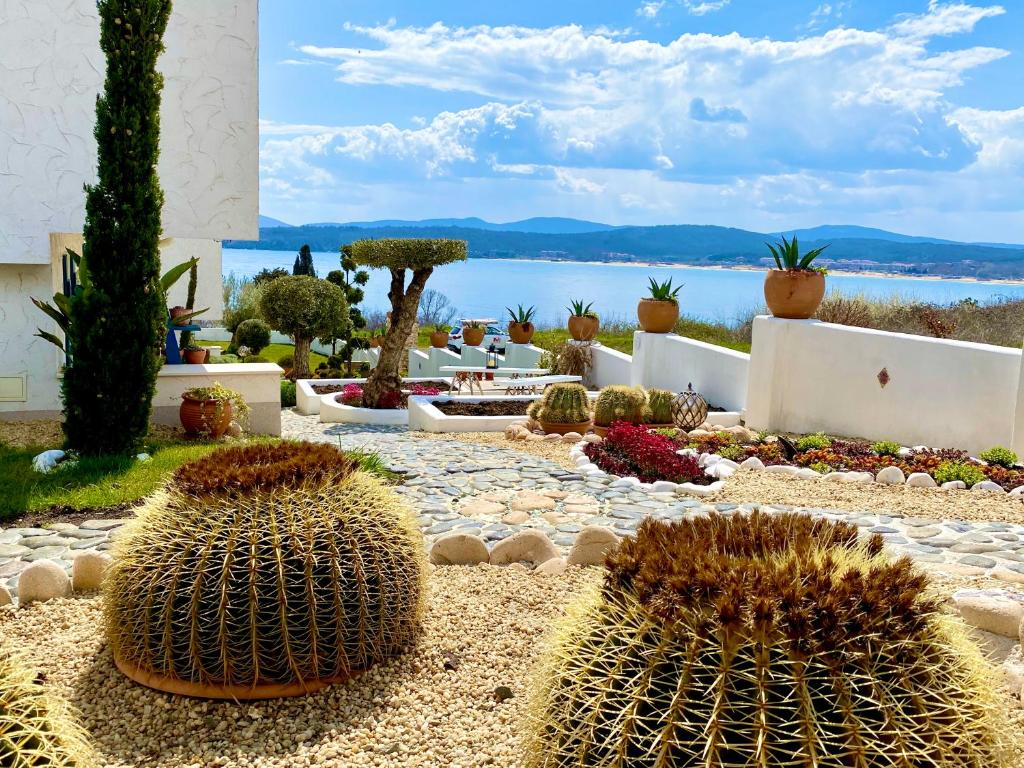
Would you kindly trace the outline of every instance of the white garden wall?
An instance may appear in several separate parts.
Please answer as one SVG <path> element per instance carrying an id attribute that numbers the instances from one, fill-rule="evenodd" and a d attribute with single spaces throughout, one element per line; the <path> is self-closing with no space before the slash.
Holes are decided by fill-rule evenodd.
<path id="1" fill-rule="evenodd" d="M 844 436 L 894 440 L 904 444 L 962 448 L 974 453 L 997 444 L 1012 444 L 1022 359 L 1022 350 L 827 324 L 816 321 L 793 321 L 759 316 L 754 323 L 746 417 L 748 427 L 802 433 L 821 431 Z"/>
<path id="2" fill-rule="evenodd" d="M 638 331 L 634 335 L 634 344 L 630 384 L 652 388 L 661 388 L 676 392 L 684 391 L 689 383 L 707 399 L 710 404 L 724 408 L 728 411 L 741 411 L 745 405 L 750 355 L 725 348 L 672 334 L 652 334 Z"/>
<path id="3" fill-rule="evenodd" d="M 632 357 L 626 353 L 601 345 L 591 346 L 593 364 L 589 377 L 589 383 L 596 388 L 601 388 L 612 385 L 630 385 L 632 375 Z"/>
<path id="4" fill-rule="evenodd" d="M 280 385 L 282 369 L 273 363 L 256 364 L 181 365 L 165 366 L 159 371 L 153 403 L 152 421 L 157 424 L 180 425 L 179 411 L 182 393 L 186 390 L 198 386 L 209 386 L 216 382 L 241 394 L 251 410 L 247 431 L 256 434 L 280 436 L 281 432 L 281 414 Z"/>

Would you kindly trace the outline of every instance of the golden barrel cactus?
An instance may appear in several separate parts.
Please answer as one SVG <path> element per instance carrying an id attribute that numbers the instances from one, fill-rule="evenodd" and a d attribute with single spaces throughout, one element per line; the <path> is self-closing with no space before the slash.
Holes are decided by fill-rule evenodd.
<path id="1" fill-rule="evenodd" d="M 4 649 L 0 649 L 0 766 L 7 768 L 88 768 L 96 763 L 84 731 L 74 720 L 68 707 L 48 692 L 43 684 L 21 658 Z"/>
<path id="2" fill-rule="evenodd" d="M 118 540 L 104 592 L 108 638 L 118 667 L 136 681 L 163 691 L 217 698 L 265 698 L 306 693 L 346 679 L 405 650 L 417 638 L 421 622 L 425 567 L 424 544 L 411 514 L 399 497 L 345 454 L 328 445 L 285 443 L 220 450 L 179 470 L 168 487 L 151 498 Z"/>
<path id="3" fill-rule="evenodd" d="M 993 768 L 1004 763 L 984 661 L 954 620 L 940 613 L 937 600 L 925 593 L 926 579 L 907 559 L 888 561 L 880 537 L 858 542 L 856 527 L 799 516 L 753 515 L 692 520 L 673 524 L 647 521 L 608 558 L 604 583 L 574 608 L 539 673 L 526 766 L 533 768 L 801 767 Z"/>

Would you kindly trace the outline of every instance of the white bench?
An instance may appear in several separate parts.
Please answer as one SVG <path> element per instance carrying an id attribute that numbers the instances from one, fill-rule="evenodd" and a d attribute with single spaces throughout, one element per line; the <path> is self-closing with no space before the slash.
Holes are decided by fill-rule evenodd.
<path id="1" fill-rule="evenodd" d="M 582 383 L 582 377 L 570 375 L 548 375 L 515 380 L 510 381 L 505 391 L 505 395 L 515 395 L 536 394 L 543 391 L 548 385 L 560 383 Z"/>

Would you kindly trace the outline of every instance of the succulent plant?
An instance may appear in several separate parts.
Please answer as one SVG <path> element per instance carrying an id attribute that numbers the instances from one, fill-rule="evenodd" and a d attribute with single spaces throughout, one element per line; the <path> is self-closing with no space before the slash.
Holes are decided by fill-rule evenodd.
<path id="1" fill-rule="evenodd" d="M 1011 468 L 1017 464 L 1018 460 L 1018 455 L 1010 449 L 1000 446 L 996 446 L 980 453 L 979 458 L 988 463 L 1006 468 Z"/>
<path id="2" fill-rule="evenodd" d="M 673 288 L 673 278 L 663 282 L 658 281 L 653 278 L 649 278 L 649 298 L 655 301 L 665 301 L 678 304 L 678 295 L 684 285 Z"/>
<path id="3" fill-rule="evenodd" d="M 959 461 L 945 461 L 933 471 L 933 477 L 937 483 L 941 485 L 947 482 L 960 481 L 964 482 L 968 488 L 987 479 L 983 470 L 977 465 L 972 463 Z"/>
<path id="4" fill-rule="evenodd" d="M 988 667 L 958 621 L 940 612 L 939 599 L 926 594 L 927 579 L 908 559 L 888 560 L 878 536 L 858 542 L 856 526 L 795 515 L 715 516 L 669 524 L 648 519 L 608 557 L 604 584 L 577 603 L 538 672 L 527 768 L 653 768 L 663 766 L 863 766 L 959 768 L 1005 765 Z"/>
<path id="5" fill-rule="evenodd" d="M 823 433 L 817 433 L 805 435 L 795 441 L 795 447 L 797 451 L 802 452 L 817 450 L 827 449 L 832 443 L 831 439 Z"/>
<path id="6" fill-rule="evenodd" d="M 783 270 L 808 270 L 815 269 L 811 265 L 830 245 L 812 249 L 801 256 L 797 237 L 794 233 L 792 240 L 787 240 L 786 236 L 782 236 L 782 243 L 766 244 L 772 254 L 778 269 Z"/>
<path id="7" fill-rule="evenodd" d="M 610 385 L 601 390 L 594 404 L 594 423 L 605 428 L 618 420 L 636 424 L 642 423 L 644 410 L 647 399 L 646 393 L 641 388 L 622 385 Z"/>
<path id="8" fill-rule="evenodd" d="M 0 649 L 0 765 L 15 768 L 85 768 L 96 764 L 84 730 L 75 721 L 69 707 L 50 694 L 34 672 L 21 657 L 5 649 Z"/>
<path id="9" fill-rule="evenodd" d="M 552 384 L 547 388 L 534 417 L 538 420 L 554 424 L 576 424 L 590 421 L 590 406 L 587 391 L 581 384 L 575 383 Z"/>
<path id="10" fill-rule="evenodd" d="M 216 697 L 258 698 L 304 693 L 351 676 L 405 650 L 418 636 L 422 610 L 424 559 L 422 539 L 406 505 L 376 477 L 358 470 L 358 463 L 333 447 L 286 443 L 219 450 L 179 470 L 169 487 L 150 498 L 117 542 L 104 593 L 108 640 L 119 668 L 137 681 L 164 691 Z"/>
<path id="11" fill-rule="evenodd" d="M 570 299 L 570 305 L 567 309 L 572 317 L 585 317 L 598 318 L 597 312 L 593 310 L 593 302 L 584 304 L 584 300 Z"/>
<path id="12" fill-rule="evenodd" d="M 876 442 L 871 445 L 871 449 L 876 455 L 883 456 L 897 457 L 902 449 L 901 444 L 895 441 L 884 440 Z"/>
<path id="13" fill-rule="evenodd" d="M 644 410 L 644 423 L 653 424 L 672 424 L 672 405 L 675 398 L 675 394 L 666 390 L 653 388 L 646 390 L 647 403 Z"/>

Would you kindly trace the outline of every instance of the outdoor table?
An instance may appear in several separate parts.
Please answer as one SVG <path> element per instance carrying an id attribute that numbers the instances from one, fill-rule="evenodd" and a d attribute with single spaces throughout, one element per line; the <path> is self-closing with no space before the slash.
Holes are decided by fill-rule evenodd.
<path id="1" fill-rule="evenodd" d="M 475 388 L 483 395 L 482 385 L 476 374 L 491 374 L 496 378 L 503 378 L 518 379 L 523 376 L 542 376 L 549 373 L 549 369 L 539 368 L 517 368 L 513 367 L 499 368 L 489 368 L 485 366 L 457 365 L 448 365 L 439 367 L 439 374 L 451 374 L 450 394 L 462 391 L 463 386 L 467 386 L 470 394 L 473 394 Z"/>

